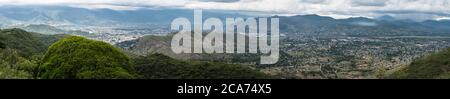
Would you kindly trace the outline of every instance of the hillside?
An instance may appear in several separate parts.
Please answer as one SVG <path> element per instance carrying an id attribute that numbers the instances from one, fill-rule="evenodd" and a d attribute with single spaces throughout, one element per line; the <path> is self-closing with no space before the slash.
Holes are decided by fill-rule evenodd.
<path id="1" fill-rule="evenodd" d="M 141 54 L 126 54 L 115 47 L 104 42 L 91 40 L 80 37 L 60 35 L 46 35 L 29 32 L 19 29 L 6 29 L 0 31 L 0 79 L 88 79 L 131 79 L 135 78 L 146 79 L 170 79 L 174 78 L 181 79 L 213 79 L 218 78 L 231 79 L 244 78 L 248 79 L 255 78 L 270 78 L 261 72 L 248 66 L 228 64 L 213 62 L 183 61 L 174 59 L 161 54 L 152 54 L 148 56 Z M 164 41 L 169 39 L 162 37 L 148 37 L 153 41 Z M 163 48 L 165 47 L 151 44 L 165 44 L 160 42 L 149 44 L 156 48 Z M 135 58 L 127 58 L 130 56 Z"/>
<path id="2" fill-rule="evenodd" d="M 145 79 L 255 79 L 272 78 L 265 74 L 247 66 L 239 65 L 235 65 L 219 63 L 211 62 L 188 61 L 184 61 L 176 60 L 161 54 L 154 54 L 146 56 L 135 58 L 136 71 L 137 70 L 139 74 L 143 75 Z"/>
<path id="3" fill-rule="evenodd" d="M 146 36 L 135 40 L 123 42 L 116 45 L 124 49 L 128 52 L 135 56 L 134 61 L 137 70 L 139 74 L 143 75 L 145 79 L 236 79 L 240 78 L 244 79 L 261 78 L 271 78 L 265 74 L 256 69 L 251 68 L 250 66 L 234 64 L 224 64 L 232 62 L 232 63 L 247 62 L 252 61 L 250 62 L 260 61 L 256 57 L 258 56 L 246 54 L 236 54 L 238 55 L 230 54 L 176 54 L 172 52 L 170 47 L 171 35 L 167 36 Z"/>
<path id="4" fill-rule="evenodd" d="M 21 28 L 27 31 L 40 33 L 53 34 L 64 34 L 65 32 L 65 31 L 58 28 L 47 25 L 41 24 L 36 25 L 32 24 L 33 25 L 29 25 Z"/>
<path id="5" fill-rule="evenodd" d="M 21 54 L 25 56 L 31 56 L 32 53 L 36 53 L 43 52 L 45 49 L 46 48 L 44 43 L 43 43 L 38 39 L 36 34 L 33 34 L 20 29 L 6 29 L 0 31 L 0 45 L 2 48 L 6 48 L 19 49 L 20 53 Z"/>
<path id="6" fill-rule="evenodd" d="M 29 59 L 22 57 L 19 55 L 17 50 L 8 48 L 4 49 L 0 48 L 0 79 L 31 79 L 32 77 L 32 73 L 34 69 L 37 65 L 37 61 L 35 58 Z"/>
<path id="7" fill-rule="evenodd" d="M 179 54 L 173 53 L 172 49 L 170 44 L 172 36 L 171 35 L 163 36 L 156 36 L 148 35 L 150 36 L 146 36 L 139 38 L 136 40 L 127 41 L 116 44 L 116 46 L 117 46 L 132 54 L 137 55 L 143 56 L 156 53 L 165 55 L 175 59 L 181 60 L 185 60 L 208 61 L 216 62 L 233 63 L 238 63 L 249 64 L 259 66 L 261 65 L 257 63 L 259 63 L 261 54 L 253 54 L 249 53 L 235 54 L 219 53 L 209 54 L 205 53 L 197 54 L 193 53 L 185 54 Z M 291 64 L 288 61 L 291 56 L 289 55 L 285 52 L 284 51 L 280 51 L 280 59 L 278 63 L 271 65 L 264 65 L 264 67 L 271 66 L 279 66 Z"/>
<path id="8" fill-rule="evenodd" d="M 3 29 L 5 30 L 0 30 L 0 48 L 9 48 L 18 50 L 19 54 L 26 57 L 32 56 L 34 54 L 43 54 L 48 46 L 62 37 L 62 35 L 44 35 L 36 33 L 27 32 L 21 29 Z"/>
<path id="9" fill-rule="evenodd" d="M 341 35 L 354 36 L 400 36 L 398 35 L 407 36 L 415 35 L 414 36 L 440 35 L 444 35 L 448 36 L 449 34 L 447 33 L 449 29 L 448 25 L 450 21 L 442 21 L 430 20 L 422 22 L 409 21 L 405 20 L 393 20 L 373 19 L 361 17 L 357 17 L 345 19 L 335 19 L 330 17 L 315 15 L 299 15 L 295 16 L 280 16 L 280 31 L 283 33 L 304 33 L 308 35 L 323 36 L 337 36 Z"/>
<path id="10" fill-rule="evenodd" d="M 143 37 L 136 39 L 138 40 L 127 41 L 116 44 L 118 46 L 124 49 L 129 52 L 133 53 L 134 54 L 143 56 L 156 53 L 163 54 L 172 58 L 178 59 L 181 60 L 194 60 L 213 61 L 229 62 L 235 57 L 229 54 L 228 55 L 224 54 L 213 54 L 215 55 L 209 54 L 178 54 L 174 53 L 171 49 L 171 45 L 170 44 L 172 36 L 171 35 L 165 36 L 154 36 L 151 35 Z"/>
<path id="11" fill-rule="evenodd" d="M 0 79 L 31 79 L 35 68 L 37 67 L 38 62 L 41 55 L 44 54 L 48 46 L 53 43 L 60 39 L 64 35 L 44 35 L 36 33 L 27 32 L 23 30 L 19 29 L 5 29 L 0 31 Z"/>
<path id="12" fill-rule="evenodd" d="M 450 48 L 448 48 L 437 53 L 426 56 L 416 60 L 413 62 L 408 66 L 402 68 L 395 72 L 391 74 L 389 78 L 413 79 L 450 79 Z"/>

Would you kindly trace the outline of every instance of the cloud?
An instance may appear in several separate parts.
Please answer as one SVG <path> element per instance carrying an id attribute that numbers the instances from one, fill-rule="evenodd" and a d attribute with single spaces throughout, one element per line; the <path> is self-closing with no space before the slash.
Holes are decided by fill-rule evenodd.
<path id="1" fill-rule="evenodd" d="M 440 21 L 443 20 L 450 20 L 450 17 L 439 17 L 435 19 L 438 20 Z"/>
<path id="2" fill-rule="evenodd" d="M 300 3 L 305 3 L 318 4 L 323 3 L 328 0 L 299 0 Z"/>
<path id="3" fill-rule="evenodd" d="M 353 0 L 352 2 L 353 6 L 386 6 L 386 1 L 388 0 Z"/>
<path id="4" fill-rule="evenodd" d="M 197 1 L 206 2 L 219 2 L 228 3 L 237 2 L 241 0 L 199 0 Z"/>
<path id="5" fill-rule="evenodd" d="M 67 5 L 92 9 L 103 8 L 108 8 L 118 10 L 132 10 L 144 8 L 161 7 L 192 9 L 208 9 L 225 10 L 238 11 L 259 12 L 285 15 L 308 14 L 315 14 L 331 16 L 337 18 L 342 18 L 358 16 L 369 17 L 376 17 L 388 14 L 395 16 L 406 16 L 409 14 L 421 15 L 424 19 L 429 18 L 450 17 L 450 0 L 41 0 L 37 1 L 33 0 L 0 0 L 0 5 Z"/>

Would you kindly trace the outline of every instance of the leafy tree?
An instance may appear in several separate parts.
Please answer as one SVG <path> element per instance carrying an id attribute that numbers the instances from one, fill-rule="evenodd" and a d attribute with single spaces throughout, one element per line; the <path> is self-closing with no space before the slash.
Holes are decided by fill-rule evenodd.
<path id="1" fill-rule="evenodd" d="M 0 48 L 6 48 L 6 44 L 4 44 L 4 43 L 0 41 Z"/>
<path id="2" fill-rule="evenodd" d="M 109 44 L 103 42 L 91 40 L 85 38 L 74 36 L 68 36 L 55 43 L 49 47 L 47 52 L 44 56 L 41 62 L 36 76 L 46 79 L 126 79 L 135 78 L 136 76 L 133 69 L 131 61 L 128 56 L 127 56 L 117 49 Z"/>
<path id="3" fill-rule="evenodd" d="M 31 72 L 30 71 L 36 67 L 36 62 L 27 60 L 28 59 L 19 56 L 16 50 L 12 49 L 0 49 L 0 79 L 28 79 L 32 78 Z"/>
<path id="4" fill-rule="evenodd" d="M 0 79 L 28 79 L 32 78 L 31 74 L 30 74 L 27 72 L 11 68 L 9 63 L 6 62 L 2 60 L 0 60 Z"/>

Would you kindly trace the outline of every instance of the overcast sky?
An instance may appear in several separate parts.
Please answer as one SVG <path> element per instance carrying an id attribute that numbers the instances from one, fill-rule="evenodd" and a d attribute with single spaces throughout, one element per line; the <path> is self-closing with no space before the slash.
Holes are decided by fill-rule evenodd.
<path id="1" fill-rule="evenodd" d="M 98 8 L 108 8 L 118 10 L 132 10 L 144 8 L 186 8 L 190 9 L 195 8 L 210 9 L 227 10 L 250 11 L 260 12 L 273 14 L 284 15 L 315 14 L 330 16 L 336 18 L 343 18 L 360 16 L 367 17 L 377 17 L 383 15 L 389 15 L 401 18 L 407 18 L 420 20 L 427 19 L 450 19 L 450 0 L 0 0 L 0 5 L 63 5 L 93 9 Z"/>

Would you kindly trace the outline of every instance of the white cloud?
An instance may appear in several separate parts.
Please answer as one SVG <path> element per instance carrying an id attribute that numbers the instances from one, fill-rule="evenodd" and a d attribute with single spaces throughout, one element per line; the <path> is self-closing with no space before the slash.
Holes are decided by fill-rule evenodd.
<path id="1" fill-rule="evenodd" d="M 424 14 L 434 18 L 438 17 L 449 16 L 450 14 L 450 0 L 234 0 L 230 1 L 224 0 L 69 0 L 38 0 L 40 1 L 32 0 L 0 0 L 0 5 L 67 5 L 88 8 L 107 8 L 119 10 L 131 10 L 148 7 L 165 7 L 188 8 L 216 9 L 223 10 L 229 10 L 252 11 L 263 12 L 288 15 L 297 14 L 313 14 L 326 15 L 341 18 L 356 16 L 375 17 L 382 15 L 380 14 L 401 15 L 406 16 L 409 14 Z"/>
<path id="2" fill-rule="evenodd" d="M 435 19 L 437 20 L 450 20 L 450 17 L 439 17 L 437 18 Z"/>

